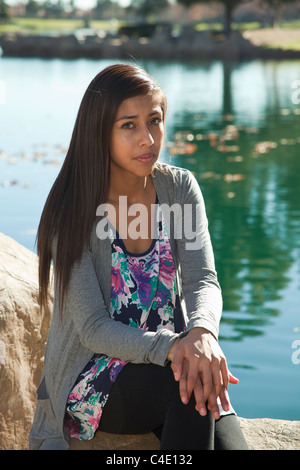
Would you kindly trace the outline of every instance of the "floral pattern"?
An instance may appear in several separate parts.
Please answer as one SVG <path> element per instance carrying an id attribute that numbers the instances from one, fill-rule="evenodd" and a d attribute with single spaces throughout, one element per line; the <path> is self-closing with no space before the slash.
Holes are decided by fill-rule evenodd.
<path id="1" fill-rule="evenodd" d="M 133 327 L 149 331 L 157 331 L 163 327 L 176 332 L 182 331 L 184 327 L 181 313 L 176 314 L 178 305 L 175 268 L 166 228 L 162 213 L 158 205 L 158 235 L 147 252 L 137 255 L 128 252 L 123 241 L 116 232 L 115 238 L 111 235 L 112 258 L 111 281 L 111 297 L 110 314 L 113 319 Z M 127 363 L 117 358 L 112 358 L 102 354 L 95 354 L 79 376 L 68 398 L 66 410 L 65 425 L 71 437 L 82 440 L 92 439 L 100 421 L 104 406 L 108 399 L 110 390 L 119 373 Z"/>

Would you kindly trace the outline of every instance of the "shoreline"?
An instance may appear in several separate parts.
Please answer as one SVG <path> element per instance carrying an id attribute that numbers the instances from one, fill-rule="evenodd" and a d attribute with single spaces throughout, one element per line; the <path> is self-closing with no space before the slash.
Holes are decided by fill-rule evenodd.
<path id="1" fill-rule="evenodd" d="M 92 59 L 107 59 L 111 58 L 122 59 L 148 59 L 189 60 L 193 59 L 208 60 L 234 60 L 241 61 L 245 60 L 266 59 L 282 60 L 287 59 L 300 59 L 300 50 L 285 49 L 267 46 L 264 42 L 256 43 L 253 33 L 233 31 L 228 38 L 222 32 L 206 31 L 196 31 L 191 28 L 186 28 L 179 37 L 172 36 L 169 29 L 158 30 L 150 37 L 132 37 L 124 35 L 117 35 L 106 34 L 105 36 L 89 30 L 78 30 L 71 34 L 62 34 L 54 35 L 38 34 L 6 33 L 0 36 L 0 45 L 3 57 L 36 58 L 50 59 L 54 58 L 69 59 L 87 58 Z"/>

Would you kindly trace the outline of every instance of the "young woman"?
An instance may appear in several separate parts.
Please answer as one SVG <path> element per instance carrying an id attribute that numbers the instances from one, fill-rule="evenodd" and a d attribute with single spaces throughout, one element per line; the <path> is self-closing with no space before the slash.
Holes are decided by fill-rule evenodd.
<path id="1" fill-rule="evenodd" d="M 214 261 L 203 200 L 198 184 L 190 172 L 184 169 L 159 164 L 158 159 L 164 138 L 166 97 L 152 78 L 140 67 L 118 63 L 105 69 L 97 75 L 87 88 L 79 110 L 67 156 L 45 204 L 38 232 L 39 275 L 41 304 L 46 307 L 51 263 L 53 259 L 55 293 L 52 319 L 45 355 L 44 374 L 37 392 L 38 400 L 30 437 L 30 449 L 68 449 L 70 437 L 78 439 L 92 439 L 98 430 L 113 433 L 135 434 L 153 431 L 161 440 L 161 449 L 246 449 L 246 444 L 227 394 L 228 382 L 238 382 L 228 370 L 225 358 L 217 342 L 222 300 L 214 265 Z"/>

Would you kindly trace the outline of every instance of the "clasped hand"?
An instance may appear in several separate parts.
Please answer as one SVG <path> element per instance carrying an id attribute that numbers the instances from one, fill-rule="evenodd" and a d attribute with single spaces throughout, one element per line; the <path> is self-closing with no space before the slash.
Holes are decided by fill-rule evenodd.
<path id="1" fill-rule="evenodd" d="M 214 418 L 218 419 L 220 415 L 217 400 L 219 396 L 222 407 L 225 412 L 229 410 L 230 404 L 227 389 L 229 383 L 238 384 L 238 379 L 232 375 L 228 369 L 226 359 L 215 337 L 206 329 L 197 327 L 190 330 L 188 334 L 181 339 L 176 339 L 171 348 L 168 355 L 175 380 L 179 382 L 179 390 L 181 399 L 184 404 L 188 403 L 193 392 L 196 403 L 196 408 L 200 415 L 205 416 L 208 408 L 211 412 Z"/>

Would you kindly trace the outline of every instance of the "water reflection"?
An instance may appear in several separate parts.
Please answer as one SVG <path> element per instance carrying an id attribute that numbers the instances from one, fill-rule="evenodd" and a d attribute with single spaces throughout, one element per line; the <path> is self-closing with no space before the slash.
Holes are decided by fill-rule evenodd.
<path id="1" fill-rule="evenodd" d="M 220 340 L 231 370 L 240 380 L 239 385 L 231 388 L 230 395 L 236 411 L 243 417 L 269 417 L 287 419 L 300 419 L 300 368 L 291 361 L 293 341 L 299 340 L 300 242 L 300 152 L 299 133 L 300 107 L 291 103 L 292 83 L 300 77 L 299 61 L 283 62 L 249 62 L 234 64 L 217 62 L 195 63 L 159 63 L 154 61 L 144 64 L 166 91 L 168 97 L 167 146 L 161 158 L 192 170 L 200 183 L 205 199 L 218 272 L 224 298 L 224 310 L 220 333 Z M 44 203 L 65 155 L 81 98 L 88 83 L 96 73 L 114 60 L 93 61 L 85 60 L 72 61 L 0 58 L 0 79 L 6 83 L 6 99 L 0 110 L 0 210 L 1 230 L 33 251 L 36 230 Z"/>
<path id="2" fill-rule="evenodd" d="M 173 122 L 167 147 L 167 156 L 174 164 L 192 169 L 199 182 L 205 198 L 219 279 L 223 290 L 224 302 L 223 323 L 231 326 L 230 334 L 220 339 L 238 341 L 246 337 L 263 335 L 267 326 L 281 312 L 276 308 L 270 307 L 270 303 L 280 299 L 282 290 L 290 283 L 288 271 L 299 255 L 300 213 L 300 165 L 299 110 L 291 101 L 291 84 L 295 77 L 291 75 L 291 82 L 285 80 L 284 88 L 275 63 L 260 65 L 262 73 L 252 77 L 256 82 L 252 88 L 247 75 L 242 76 L 242 67 L 228 63 L 218 65 L 223 68 L 223 91 L 217 113 L 215 99 L 211 109 L 203 106 L 202 83 L 186 100 L 184 111 Z M 194 75 L 190 83 L 199 83 Z M 242 99 L 247 92 L 247 101 Z M 208 83 L 208 89 L 213 85 Z"/>

